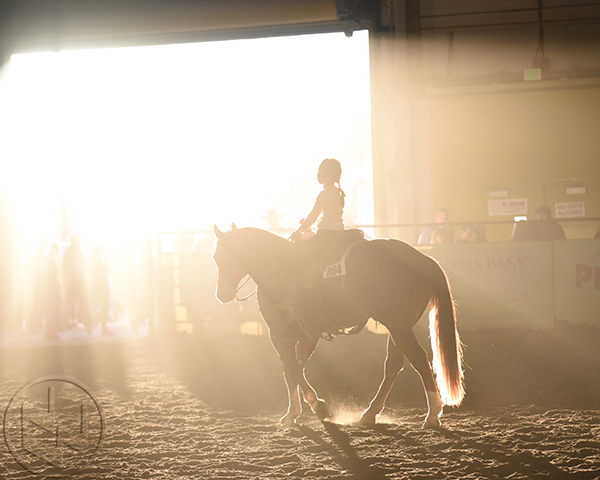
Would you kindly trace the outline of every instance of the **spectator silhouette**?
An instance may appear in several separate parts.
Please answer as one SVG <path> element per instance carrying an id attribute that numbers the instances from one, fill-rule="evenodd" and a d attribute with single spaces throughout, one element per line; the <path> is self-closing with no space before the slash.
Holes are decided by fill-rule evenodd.
<path id="1" fill-rule="evenodd" d="M 45 304 L 44 315 L 46 324 L 44 337 L 48 339 L 55 339 L 59 338 L 58 331 L 59 331 L 64 309 L 63 289 L 62 282 L 61 268 L 58 255 L 59 251 L 59 245 L 54 241 L 50 246 L 48 254 L 44 257 L 45 263 L 44 280 L 44 294 Z"/>
<path id="2" fill-rule="evenodd" d="M 195 244 L 194 252 L 181 259 L 181 301 L 187 307 L 188 315 L 194 326 L 194 331 L 201 332 L 206 329 L 210 318 L 214 318 L 219 311 L 220 306 L 215 296 L 215 287 L 217 279 L 217 271 L 212 256 L 214 243 L 216 239 L 211 229 L 207 233 L 206 237 Z"/>
<path id="3" fill-rule="evenodd" d="M 278 214 L 276 210 L 271 209 L 267 211 L 267 215 L 263 219 L 267 220 L 268 229 L 276 233 L 282 233 L 287 230 L 280 224 L 279 219 L 282 218 L 282 215 Z"/>
<path id="4" fill-rule="evenodd" d="M 78 322 L 83 324 L 90 333 L 91 329 L 91 319 L 87 289 L 86 266 L 86 260 L 85 255 L 81 248 L 81 241 L 79 235 L 73 235 L 71 238 L 71 244 L 65 251 L 62 258 L 65 290 L 65 298 L 68 327 L 73 327 Z"/>
<path id="5" fill-rule="evenodd" d="M 429 225 L 424 228 L 421 233 L 418 240 L 418 244 L 429 244 L 433 243 L 433 234 L 436 229 L 441 228 L 445 228 L 444 225 L 448 220 L 449 216 L 449 212 L 444 208 L 439 208 L 436 213 L 434 219 L 436 226 Z M 448 235 L 444 234 L 447 239 Z M 451 231 L 449 236 L 452 236 Z"/>
<path id="6" fill-rule="evenodd" d="M 452 232 L 448 229 L 443 227 L 439 227 L 434 230 L 432 237 L 431 243 L 434 244 L 453 243 L 453 239 Z"/>
<path id="7" fill-rule="evenodd" d="M 31 311 L 27 323 L 28 330 L 35 332 L 42 329 L 44 316 L 45 304 L 44 293 L 46 278 L 46 250 L 50 239 L 44 236 L 41 241 L 37 252 L 30 265 Z"/>
<path id="8" fill-rule="evenodd" d="M 454 243 L 471 243 L 473 240 L 474 233 L 473 229 L 473 225 L 469 224 L 462 224 L 459 229 L 459 236 Z"/>
<path id="9" fill-rule="evenodd" d="M 565 234 L 561 225 L 552 217 L 551 210 L 548 206 L 544 205 L 537 209 L 536 214 L 538 224 L 542 240 L 565 240 Z"/>
<path id="10" fill-rule="evenodd" d="M 540 229 L 538 223 L 534 221 L 522 220 L 518 221 L 514 224 L 511 241 L 537 241 L 542 239 Z"/>
<path id="11" fill-rule="evenodd" d="M 90 293 L 91 305 L 95 323 L 100 323 L 102 326 L 102 335 L 108 336 L 114 334 L 107 328 L 107 323 L 109 319 L 110 307 L 110 297 L 111 293 L 109 273 L 107 263 L 105 259 L 103 246 L 94 244 L 92 256 L 90 259 Z"/>
<path id="12" fill-rule="evenodd" d="M 157 295 L 156 288 L 157 279 L 156 276 L 158 266 L 156 256 L 153 252 L 153 243 L 150 237 L 144 240 L 140 257 L 139 270 L 139 278 L 135 292 L 135 298 L 133 310 L 130 314 L 130 323 L 133 330 L 137 332 L 141 326 L 153 317 Z"/>
<path id="13" fill-rule="evenodd" d="M 487 236 L 485 228 L 483 225 L 475 225 L 473 228 L 473 237 L 472 239 L 474 243 L 483 243 L 487 242 Z"/>
<path id="14" fill-rule="evenodd" d="M 137 297 L 139 293 L 141 278 L 138 263 L 136 248 L 136 242 L 134 238 L 130 237 L 125 240 L 123 247 L 119 255 L 115 273 L 112 278 L 114 287 L 112 302 L 115 315 L 122 314 L 126 316 L 131 320 L 135 314 L 137 306 Z"/>

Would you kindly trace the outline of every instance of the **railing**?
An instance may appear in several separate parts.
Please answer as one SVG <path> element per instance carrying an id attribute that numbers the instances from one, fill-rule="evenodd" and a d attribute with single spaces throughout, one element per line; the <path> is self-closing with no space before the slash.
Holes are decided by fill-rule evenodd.
<path id="1" fill-rule="evenodd" d="M 421 231 L 428 226 L 432 227 L 439 226 L 432 223 L 426 224 L 421 223 L 405 224 L 385 224 L 357 225 L 353 228 L 359 228 L 365 230 L 371 238 L 396 238 L 416 246 Z M 511 241 L 516 223 L 513 219 L 503 221 L 480 221 L 448 222 L 442 225 L 452 231 L 454 240 L 458 238 L 461 227 L 468 226 L 480 226 L 484 228 L 488 241 L 492 242 Z M 600 217 L 587 217 L 583 218 L 562 218 L 556 219 L 563 228 L 567 239 L 585 239 L 594 238 L 595 233 L 600 232 Z"/>
<path id="2" fill-rule="evenodd" d="M 469 245 L 440 245 L 420 246 L 421 250 L 439 260 L 443 265 L 456 289 L 457 297 L 464 316 L 474 317 L 481 316 L 486 302 L 495 305 L 505 312 L 504 323 L 486 319 L 487 327 L 522 324 L 537 327 L 565 318 L 573 320 L 569 310 L 573 303 L 563 291 L 567 287 L 574 297 L 583 293 L 592 297 L 592 310 L 600 292 L 595 286 L 600 285 L 600 255 L 597 266 L 589 257 L 578 259 L 582 251 L 596 248 L 596 243 L 590 240 L 600 225 L 600 218 L 558 219 L 567 233 L 567 241 L 557 249 L 549 242 L 509 242 L 511 235 L 506 235 L 505 242 L 495 241 Z M 240 331 L 245 323 L 253 323 L 248 328 L 263 332 L 255 298 L 242 304 L 220 305 L 215 298 L 216 267 L 212 259 L 213 231 L 187 231 L 183 232 L 158 232 L 157 240 L 153 298 L 155 315 L 151 319 L 150 332 L 155 333 L 161 330 L 195 331 L 216 328 L 215 318 L 219 318 L 221 331 Z M 356 225 L 372 236 L 402 239 L 414 245 L 424 224 L 399 224 L 395 225 Z M 569 237 L 569 225 L 584 225 L 590 233 L 586 241 Z M 502 228 L 511 233 L 516 223 L 503 221 L 476 222 L 487 229 Z M 462 323 L 477 329 L 477 319 L 465 318 Z M 445 224 L 456 233 L 464 223 L 454 222 Z M 522 267 L 504 275 L 503 265 L 512 268 L 516 265 Z M 522 283 L 521 294 L 513 291 L 518 282 Z M 592 272 L 591 288 L 587 279 L 588 270 Z M 600 325 L 600 303 L 596 315 Z M 247 285 L 246 289 L 251 292 L 255 285 Z M 288 230 L 275 233 L 287 236 Z"/>

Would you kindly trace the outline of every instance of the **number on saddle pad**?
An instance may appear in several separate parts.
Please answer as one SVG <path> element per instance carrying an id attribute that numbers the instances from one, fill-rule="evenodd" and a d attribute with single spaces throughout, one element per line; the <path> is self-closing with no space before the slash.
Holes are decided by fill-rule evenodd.
<path id="1" fill-rule="evenodd" d="M 332 278 L 338 276 L 343 276 L 346 274 L 345 263 L 345 255 L 343 255 L 339 262 L 328 266 L 325 270 L 323 274 L 323 279 Z"/>

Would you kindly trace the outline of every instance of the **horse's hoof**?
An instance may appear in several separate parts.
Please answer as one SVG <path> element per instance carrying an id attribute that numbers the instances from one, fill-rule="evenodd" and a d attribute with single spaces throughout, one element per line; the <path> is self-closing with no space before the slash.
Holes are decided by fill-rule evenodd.
<path id="1" fill-rule="evenodd" d="M 322 400 L 318 400 L 314 406 L 312 407 L 314 412 L 320 420 L 324 420 L 330 417 L 330 413 L 326 403 Z"/>
<path id="2" fill-rule="evenodd" d="M 441 423 L 438 417 L 436 416 L 432 416 L 434 417 L 427 417 L 422 427 L 422 429 L 438 429 L 441 427 Z"/>
<path id="3" fill-rule="evenodd" d="M 280 425 L 287 428 L 292 427 L 296 425 L 296 418 L 290 415 L 286 415 L 280 419 Z"/>
<path id="4" fill-rule="evenodd" d="M 377 421 L 376 422 L 377 416 L 378 415 L 368 414 L 366 411 L 361 417 L 359 421 L 359 425 L 364 426 L 372 426 L 376 425 Z"/>

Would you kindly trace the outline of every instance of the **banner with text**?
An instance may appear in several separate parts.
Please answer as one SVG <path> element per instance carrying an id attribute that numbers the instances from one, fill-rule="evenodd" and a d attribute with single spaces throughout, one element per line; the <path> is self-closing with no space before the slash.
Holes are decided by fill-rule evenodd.
<path id="1" fill-rule="evenodd" d="M 448 275 L 453 293 L 457 302 L 459 329 L 472 330 L 490 328 L 521 327 L 535 329 L 549 328 L 554 326 L 552 290 L 552 242 L 502 242 L 504 243 L 444 244 L 418 248 L 424 253 L 438 260 Z"/>
<path id="2" fill-rule="evenodd" d="M 584 324 L 600 327 L 600 241 L 592 239 L 590 240 L 573 240 L 554 243 L 554 283 L 556 319 L 574 324 Z"/>

